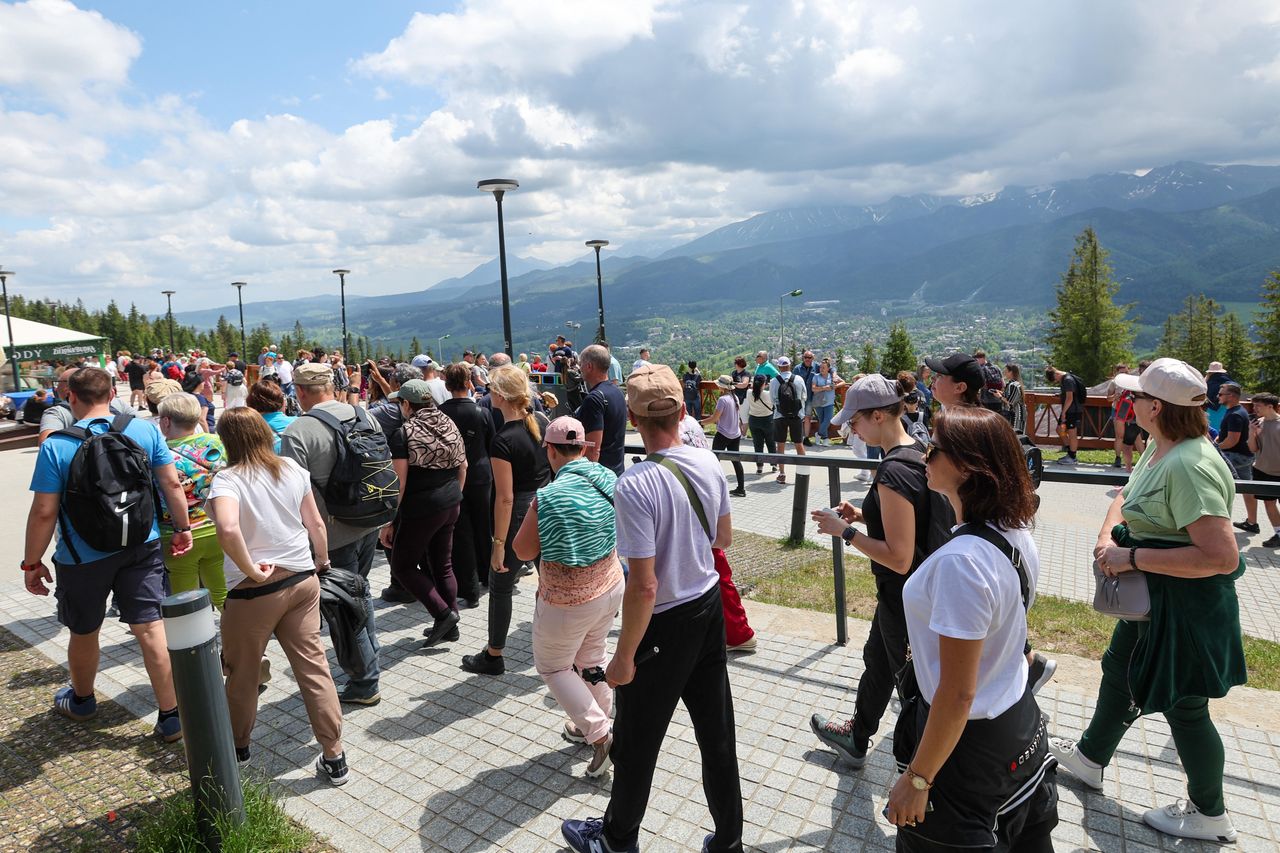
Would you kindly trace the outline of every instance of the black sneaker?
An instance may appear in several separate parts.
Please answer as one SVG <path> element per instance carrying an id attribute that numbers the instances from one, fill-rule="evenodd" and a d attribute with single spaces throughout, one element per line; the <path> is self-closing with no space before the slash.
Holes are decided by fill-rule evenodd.
<path id="1" fill-rule="evenodd" d="M 746 497 L 747 495 L 745 488 L 740 489 L 734 489 L 729 492 L 730 496 L 735 497 Z"/>
<path id="2" fill-rule="evenodd" d="M 1123 467 L 1123 462 L 1120 456 L 1116 456 L 1112 464 L 1112 468 L 1119 468 Z"/>
<path id="3" fill-rule="evenodd" d="M 318 758 L 316 764 L 316 770 L 325 775 L 333 785 L 340 786 L 348 782 L 349 771 L 344 752 L 334 759 L 324 758 L 323 752 Z"/>
<path id="4" fill-rule="evenodd" d="M 251 755 L 249 747 L 235 747 L 235 752 L 238 764 L 242 769 L 246 766 L 250 759 Z"/>
<path id="5" fill-rule="evenodd" d="M 1246 521 L 1242 522 L 1234 522 L 1233 526 L 1242 531 L 1252 534 L 1256 534 L 1260 533 L 1260 525 L 1257 523 L 1253 523 Z"/>
<path id="6" fill-rule="evenodd" d="M 430 648 L 445 640 L 446 636 L 457 627 L 460 619 L 459 614 L 455 611 L 450 610 L 446 615 L 436 620 L 433 626 L 425 632 L 426 638 L 423 644 L 422 649 Z"/>
<path id="7" fill-rule="evenodd" d="M 408 590 L 401 586 L 394 585 L 390 585 L 383 589 L 380 597 L 384 602 L 393 603 L 412 603 L 417 600 Z"/>
<path id="8" fill-rule="evenodd" d="M 479 594 L 477 593 L 472 596 L 460 597 L 456 598 L 456 605 L 459 610 L 466 609 L 473 609 L 478 607 L 478 602 Z"/>
<path id="9" fill-rule="evenodd" d="M 802 442 L 804 446 L 809 447 L 813 446 L 814 443 L 812 438 L 808 437 L 805 437 Z"/>
<path id="10" fill-rule="evenodd" d="M 344 704 L 353 704 L 365 706 L 373 706 L 379 704 L 381 698 L 380 693 L 375 687 L 372 691 L 357 689 L 348 684 L 339 695 L 340 702 Z"/>
<path id="11" fill-rule="evenodd" d="M 1039 653 L 1034 653 L 1033 660 L 1029 665 L 1028 682 L 1033 694 L 1037 694 L 1052 678 L 1056 670 L 1057 664 L 1056 660 L 1049 659 Z"/>
<path id="12" fill-rule="evenodd" d="M 1272 536 L 1261 543 L 1263 547 L 1274 548 L 1280 548 L 1280 534 L 1273 534 Z"/>
<path id="13" fill-rule="evenodd" d="M 505 663 L 503 655 L 491 656 L 486 649 L 477 654 L 464 656 L 461 665 L 464 670 L 476 674 L 497 676 L 505 673 Z"/>
<path id="14" fill-rule="evenodd" d="M 852 734 L 852 719 L 842 723 L 831 721 L 818 714 L 812 714 L 810 723 L 810 727 L 817 737 L 841 756 L 853 769 L 860 769 L 865 765 L 869 744 L 858 744 Z"/>
<path id="15" fill-rule="evenodd" d="M 455 642 L 460 640 L 460 634 L 459 630 L 456 626 L 443 637 L 444 641 L 451 642 Z"/>

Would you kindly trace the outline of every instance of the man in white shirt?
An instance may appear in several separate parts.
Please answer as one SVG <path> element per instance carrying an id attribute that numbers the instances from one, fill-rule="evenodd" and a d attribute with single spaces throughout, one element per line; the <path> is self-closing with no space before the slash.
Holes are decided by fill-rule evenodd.
<path id="1" fill-rule="evenodd" d="M 717 831 L 704 839 L 701 850 L 741 852 L 743 813 L 731 692 L 727 674 L 723 612 L 712 547 L 728 548 L 732 535 L 728 487 L 718 462 L 710 451 L 682 445 L 679 428 L 685 413 L 681 384 L 667 366 L 657 364 L 632 373 L 627 382 L 627 407 L 650 458 L 628 469 L 617 482 L 618 554 L 628 561 L 629 577 L 623 601 L 621 632 L 605 677 L 616 690 L 616 712 L 611 757 L 615 770 L 609 805 L 603 820 L 565 820 L 561 829 L 566 842 L 578 853 L 635 851 L 661 746 L 678 700 L 684 700 L 702 753 L 704 793 Z"/>
<path id="2" fill-rule="evenodd" d="M 805 383 L 802 377 L 792 372 L 790 359 L 784 356 L 775 360 L 779 375 L 770 380 L 770 392 L 774 405 L 773 423 L 775 440 L 780 454 L 785 452 L 785 446 L 789 435 L 798 456 L 806 456 L 803 442 L 802 419 L 806 401 Z M 777 482 L 786 484 L 785 465 L 779 463 Z"/>
<path id="3" fill-rule="evenodd" d="M 650 351 L 647 347 L 641 349 L 639 353 L 639 357 L 633 364 L 633 372 L 639 371 L 643 368 L 650 366 L 649 357 L 650 359 Z"/>

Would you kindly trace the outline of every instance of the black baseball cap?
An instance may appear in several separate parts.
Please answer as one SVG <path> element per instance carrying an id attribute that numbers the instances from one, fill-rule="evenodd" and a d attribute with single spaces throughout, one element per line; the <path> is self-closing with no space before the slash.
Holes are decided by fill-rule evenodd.
<path id="1" fill-rule="evenodd" d="M 965 353 L 954 353 L 944 358 L 925 358 L 925 364 L 937 374 L 946 375 L 958 382 L 964 382 L 970 390 L 981 388 L 984 384 L 981 368 L 974 357 Z"/>

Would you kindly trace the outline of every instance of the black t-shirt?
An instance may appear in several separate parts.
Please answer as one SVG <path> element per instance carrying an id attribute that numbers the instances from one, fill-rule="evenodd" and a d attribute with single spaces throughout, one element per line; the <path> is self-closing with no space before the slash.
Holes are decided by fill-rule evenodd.
<path id="1" fill-rule="evenodd" d="M 504 423 L 492 441 L 490 455 L 492 459 L 502 459 L 510 464 L 512 471 L 513 492 L 517 494 L 536 491 L 550 479 L 550 468 L 545 448 L 531 436 L 522 421 Z M 543 434 L 549 421 L 543 415 L 535 414 Z"/>
<path id="2" fill-rule="evenodd" d="M 933 528 L 935 545 L 954 524 L 954 515 L 948 506 L 943 512 L 944 498 L 933 499 L 928 487 L 921 444 L 914 443 L 890 449 L 879 465 L 874 482 L 861 507 L 868 537 L 884 540 L 885 534 L 877 486 L 882 485 L 902 496 L 912 504 L 916 520 L 916 546 L 911 565 L 911 571 L 915 570 L 930 553 L 930 533 Z M 905 578 L 882 564 L 872 561 L 872 573 L 881 577 Z M 914 457 L 914 461 L 907 461 L 906 457 Z"/>
<path id="3" fill-rule="evenodd" d="M 1068 413 L 1074 413 L 1083 411 L 1087 390 L 1083 382 L 1075 374 L 1068 373 L 1062 378 L 1060 393 L 1060 404 L 1065 405 L 1067 393 L 1072 393 L 1072 402 L 1070 407 L 1064 411 L 1064 415 Z"/>
<path id="4" fill-rule="evenodd" d="M 622 391 L 607 380 L 596 385 L 584 399 L 576 413 L 577 419 L 581 421 L 586 432 L 602 431 L 599 463 L 620 476 L 624 470 L 624 452 L 626 425 L 628 419 L 626 401 Z"/>
<path id="5" fill-rule="evenodd" d="M 146 365 L 137 360 L 132 360 L 125 368 L 125 373 L 129 382 L 130 388 L 134 390 L 139 390 L 144 388 L 144 378 L 147 372 Z"/>
<path id="6" fill-rule="evenodd" d="M 747 388 L 735 388 L 733 392 L 737 395 L 740 404 L 745 403 L 747 393 L 750 391 L 749 386 L 753 375 L 747 369 L 735 370 L 730 374 L 735 386 L 745 381 L 749 384 Z"/>
<path id="7" fill-rule="evenodd" d="M 1253 456 L 1252 452 L 1248 449 L 1249 418 L 1245 409 L 1240 404 L 1227 410 L 1219 428 L 1219 435 L 1224 441 L 1228 433 L 1235 432 L 1239 434 L 1237 440 L 1233 445 L 1219 444 L 1221 451 Z"/>
<path id="8" fill-rule="evenodd" d="M 23 405 L 23 421 L 27 424 L 38 424 L 45 411 L 54 405 L 53 397 L 49 396 L 42 400 L 38 399 L 33 396 Z"/>
<path id="9" fill-rule="evenodd" d="M 397 516 L 403 519 L 416 519 L 428 517 L 460 503 L 462 499 L 462 489 L 458 482 L 458 468 L 433 469 L 408 465 L 404 494 Z M 389 450 L 393 459 L 408 460 L 408 450 L 403 427 L 404 420 L 398 406 L 394 406 L 395 415 L 399 417 L 400 426 L 392 433 L 387 433 Z M 387 427 L 386 415 L 380 416 L 376 410 L 370 410 L 369 414 L 379 421 L 385 431 Z M 375 409 L 386 409 L 375 405 Z"/>
<path id="10" fill-rule="evenodd" d="M 492 483 L 492 471 L 490 463 L 489 447 L 495 435 L 490 409 L 482 408 L 473 401 L 466 398 L 451 398 L 438 406 L 457 426 L 464 440 L 468 467 L 466 480 L 468 486 Z"/>

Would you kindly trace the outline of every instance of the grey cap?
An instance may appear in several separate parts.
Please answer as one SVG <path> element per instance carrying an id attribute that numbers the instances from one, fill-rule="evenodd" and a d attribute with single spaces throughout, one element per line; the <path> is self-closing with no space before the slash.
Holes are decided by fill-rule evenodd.
<path id="1" fill-rule="evenodd" d="M 398 390 L 387 395 L 388 399 L 397 400 L 402 399 L 419 406 L 429 403 L 434 403 L 434 398 L 431 393 L 431 387 L 424 379 L 413 379 L 402 384 Z"/>
<path id="2" fill-rule="evenodd" d="M 832 425 L 839 427 L 851 420 L 859 411 L 877 409 L 893 405 L 903 399 L 896 381 L 879 374 L 869 374 L 856 381 L 846 392 L 842 409 L 832 420 Z"/>

